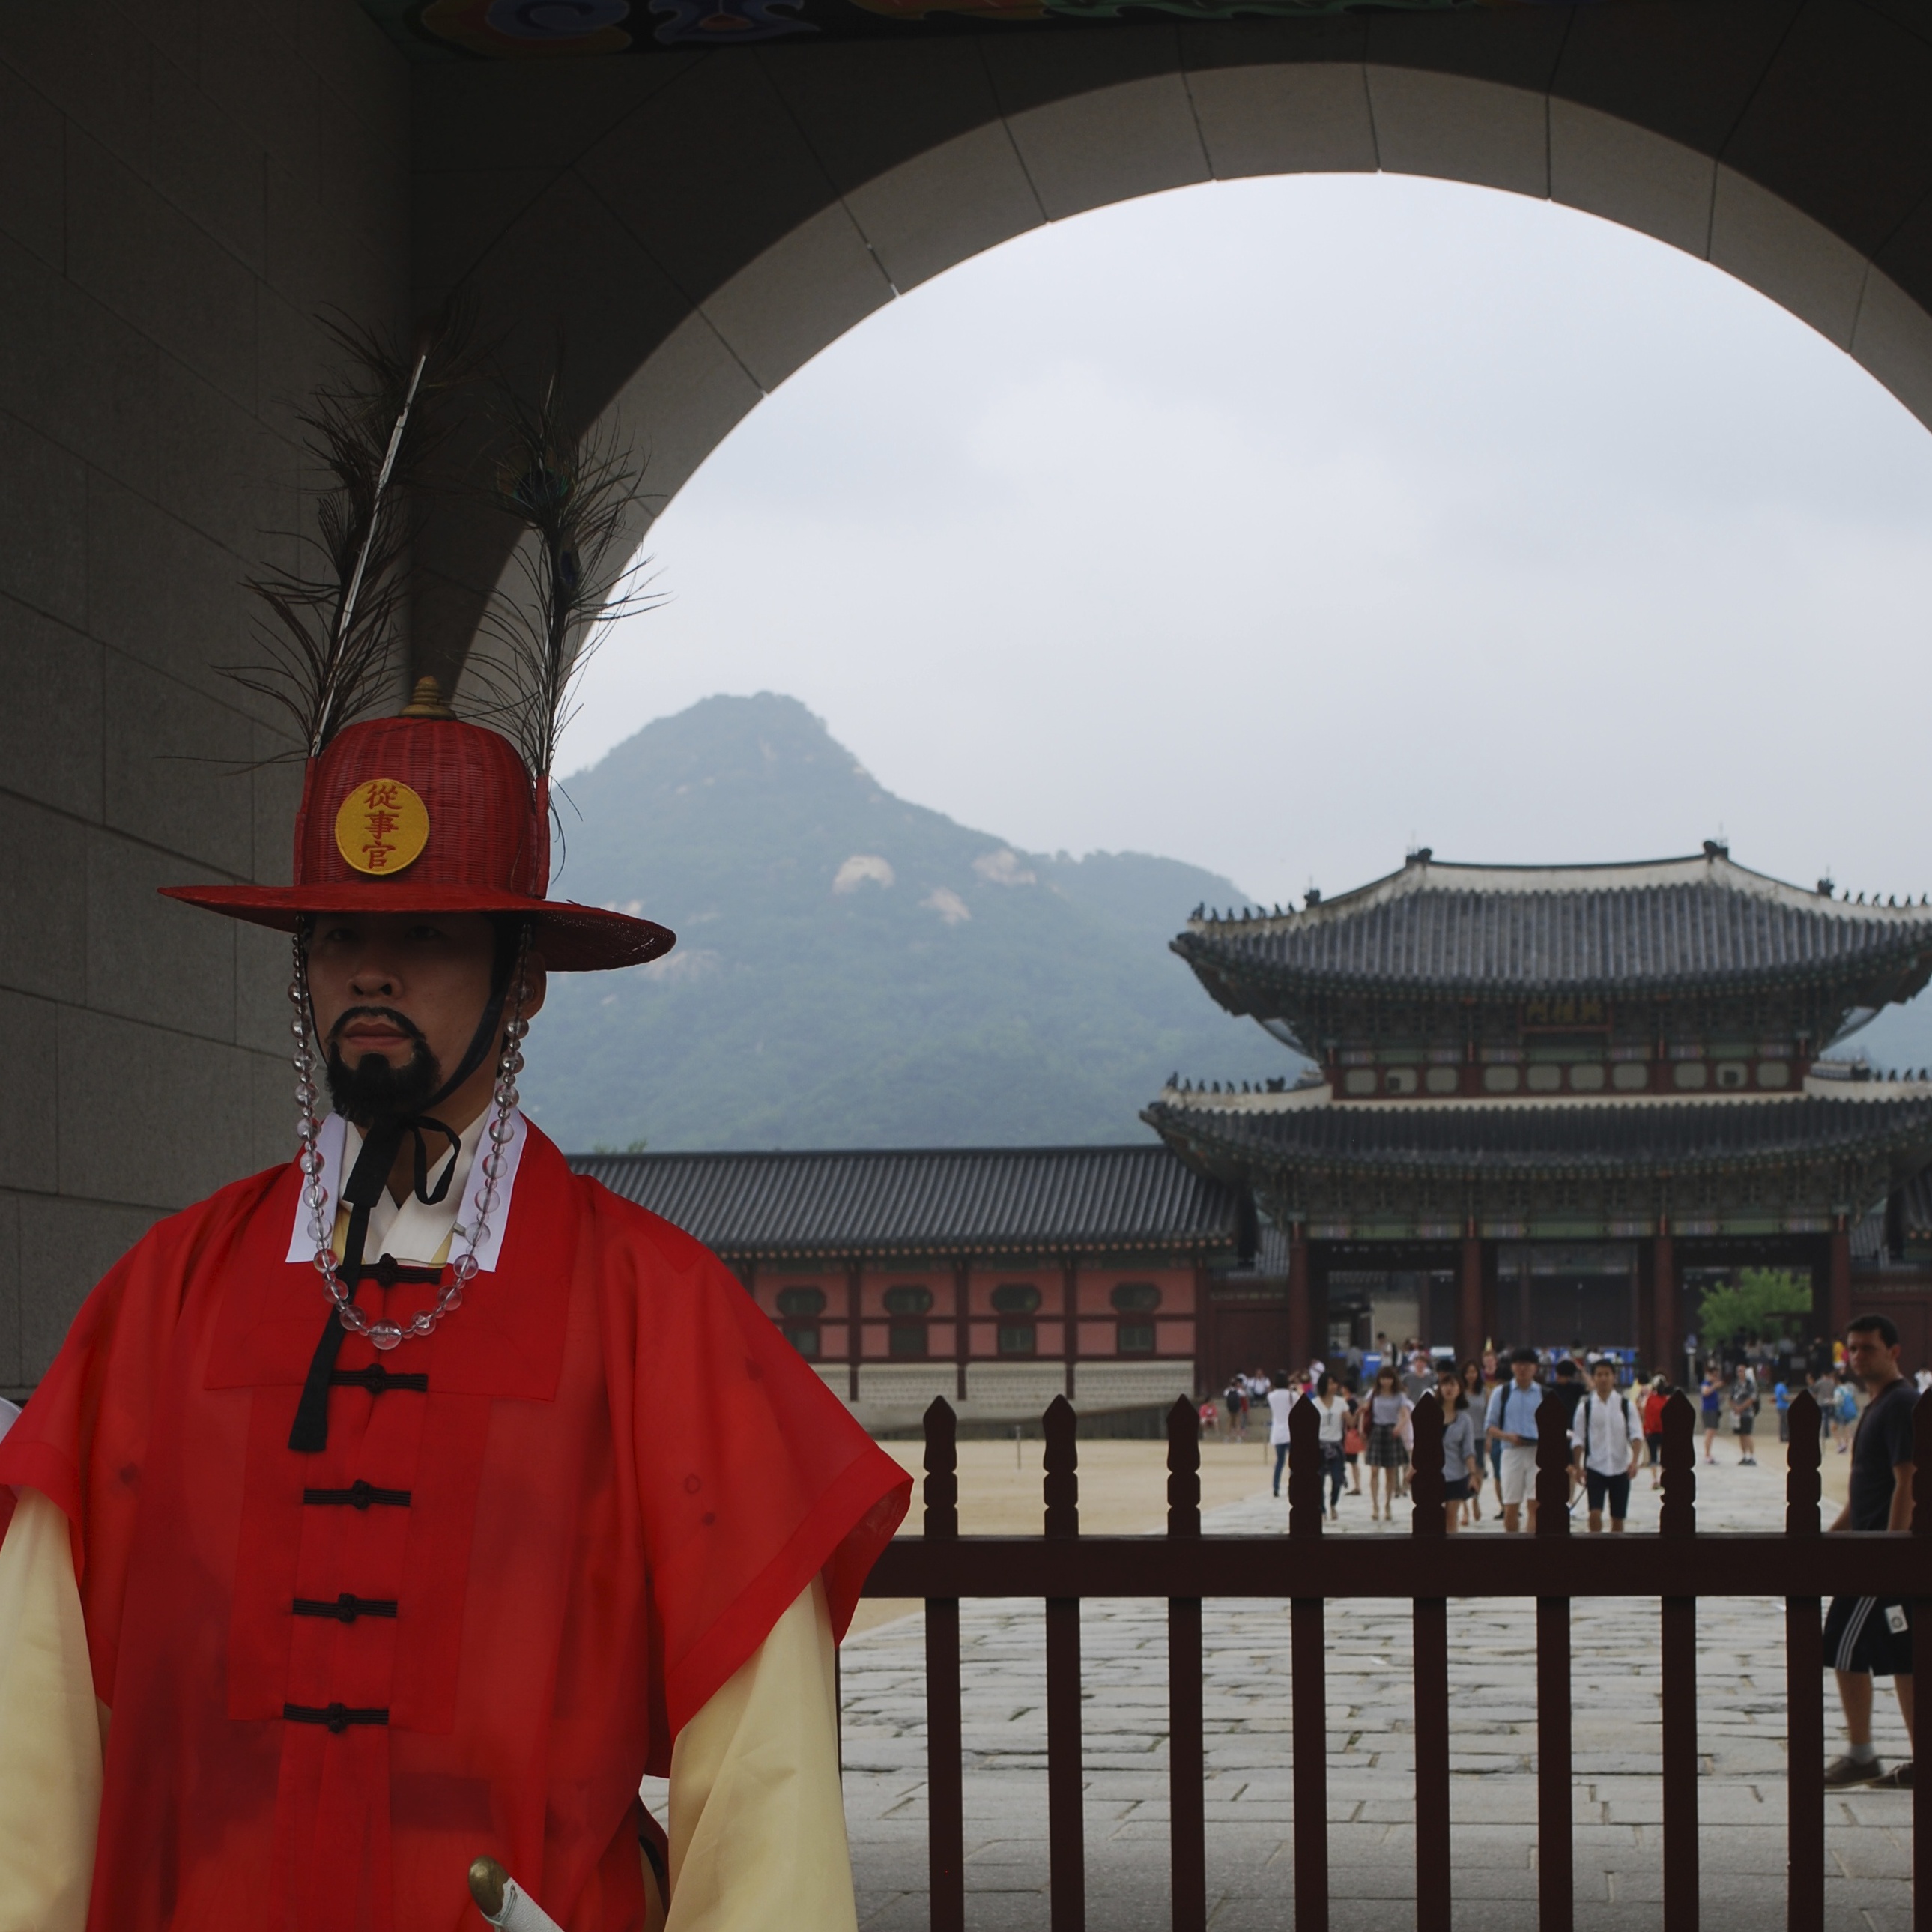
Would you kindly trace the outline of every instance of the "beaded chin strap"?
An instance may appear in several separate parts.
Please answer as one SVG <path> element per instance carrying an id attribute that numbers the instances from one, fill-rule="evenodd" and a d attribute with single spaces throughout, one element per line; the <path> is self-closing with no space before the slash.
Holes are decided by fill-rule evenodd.
<path id="1" fill-rule="evenodd" d="M 312 1042 L 318 1035 L 308 978 L 304 932 L 298 930 L 293 943 L 293 974 L 287 994 L 296 1011 L 291 1028 L 296 1042 L 292 1062 L 298 1076 L 299 1160 L 316 1267 L 342 1327 L 350 1334 L 366 1336 L 377 1351 L 392 1351 L 405 1340 L 430 1336 L 443 1318 L 460 1307 L 464 1289 L 478 1270 L 475 1253 L 489 1236 L 489 1218 L 498 1208 L 508 1145 L 517 1131 L 511 1118 L 520 1099 L 515 1079 L 524 1064 L 520 1044 L 530 1029 L 521 1012 L 530 930 L 526 922 L 520 931 L 512 975 L 511 1005 L 493 1094 L 494 1111 L 482 1162 L 482 1190 L 473 1197 L 476 1216 L 466 1228 L 458 1224 L 452 1232 L 465 1244 L 452 1258 L 453 1279 L 441 1289 L 434 1307 L 417 1312 L 406 1325 L 372 1319 L 355 1304 L 355 1284 L 345 1284 L 338 1275 L 331 1228 L 325 1222 L 330 1197 L 322 1178 L 325 1166 L 316 1143 L 320 1126 Z"/>

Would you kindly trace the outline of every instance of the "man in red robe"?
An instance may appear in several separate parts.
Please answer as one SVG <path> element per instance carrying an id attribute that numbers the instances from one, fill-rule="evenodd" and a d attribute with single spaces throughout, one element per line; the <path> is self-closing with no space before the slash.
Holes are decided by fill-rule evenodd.
<path id="1" fill-rule="evenodd" d="M 854 1921 L 838 1792 L 831 1658 L 868 1568 L 904 1514 L 909 1484 L 706 1250 L 580 1176 L 516 1108 L 519 1042 L 550 971 L 635 965 L 669 948 L 673 935 L 639 919 L 547 900 L 548 801 L 505 738 L 454 719 L 422 688 L 404 717 L 341 730 L 308 770 L 291 887 L 182 889 L 176 897 L 294 933 L 302 1154 L 161 1222 L 96 1287 L 1 1454 L 0 1606 L 0 1932 L 439 1932 L 479 1923 L 464 1883 L 472 1859 L 496 1857 L 568 1932 L 637 1932 L 668 1908 L 670 1928 L 848 1932 Z M 647 1772 L 672 1779 L 668 1842 L 638 1800 Z M 309 1042 L 326 1052 L 333 1112 L 320 1118 Z"/>

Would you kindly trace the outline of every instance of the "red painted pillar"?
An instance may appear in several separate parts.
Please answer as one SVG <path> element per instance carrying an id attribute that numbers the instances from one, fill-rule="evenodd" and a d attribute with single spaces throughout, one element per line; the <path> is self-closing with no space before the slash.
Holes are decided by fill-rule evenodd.
<path id="1" fill-rule="evenodd" d="M 848 1397 L 855 1405 L 860 1398 L 860 1363 L 862 1350 L 862 1332 L 861 1320 L 861 1264 L 855 1260 L 848 1268 L 847 1283 L 848 1376 Z"/>
<path id="2" fill-rule="evenodd" d="M 1664 1366 L 1656 1331 L 1656 1300 L 1653 1276 L 1653 1253 L 1651 1243 L 1640 1242 L 1637 1250 L 1636 1291 L 1636 1343 L 1639 1366 L 1646 1377 L 1654 1375 Z"/>
<path id="3" fill-rule="evenodd" d="M 1192 1354 L 1194 1362 L 1195 1391 L 1197 1399 L 1213 1391 L 1216 1349 L 1214 1329 L 1214 1307 L 1209 1295 L 1209 1274 L 1205 1264 L 1197 1262 L 1193 1270 L 1195 1313 Z"/>
<path id="4" fill-rule="evenodd" d="M 1311 1318 L 1312 1276 L 1311 1258 L 1304 1223 L 1295 1222 L 1290 1238 L 1288 1290 L 1288 1365 L 1292 1372 L 1298 1373 L 1306 1369 L 1314 1354 Z"/>
<path id="5" fill-rule="evenodd" d="M 1660 1232 L 1652 1240 L 1652 1328 L 1658 1355 L 1656 1366 L 1676 1382 L 1684 1371 L 1681 1357 L 1683 1339 L 1677 1324 L 1678 1286 L 1672 1240 L 1666 1223 L 1660 1223 Z"/>
<path id="6" fill-rule="evenodd" d="M 1077 1328 L 1077 1295 L 1078 1258 L 1070 1256 L 1063 1265 L 1063 1340 L 1064 1396 L 1071 1402 L 1075 1394 Z"/>
<path id="7" fill-rule="evenodd" d="M 1456 1336 L 1458 1364 L 1480 1357 L 1482 1340 L 1484 1267 L 1483 1242 L 1473 1232 L 1465 1235 L 1461 1244 Z"/>
<path id="8" fill-rule="evenodd" d="M 956 1365 L 956 1400 L 962 1403 L 967 1398 L 970 1336 L 968 1322 L 968 1299 L 970 1274 L 970 1263 L 962 1261 L 956 1264 L 954 1272 L 955 1316 L 955 1351 Z"/>
<path id="9" fill-rule="evenodd" d="M 1842 1340 L 1852 1316 L 1851 1301 L 1851 1262 L 1849 1227 L 1845 1216 L 1839 1216 L 1838 1224 L 1830 1236 L 1829 1261 L 1829 1304 L 1831 1322 L 1830 1339 L 1834 1342 Z"/>

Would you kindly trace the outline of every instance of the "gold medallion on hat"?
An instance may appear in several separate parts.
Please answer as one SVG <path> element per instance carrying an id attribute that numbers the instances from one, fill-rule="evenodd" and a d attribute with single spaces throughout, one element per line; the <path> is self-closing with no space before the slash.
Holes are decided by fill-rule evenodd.
<path id="1" fill-rule="evenodd" d="M 415 790 L 398 779 L 378 778 L 358 782 L 340 804 L 335 821 L 335 840 L 344 859 L 358 872 L 372 876 L 385 876 L 403 872 L 420 856 L 429 838 L 429 816 L 424 801 Z"/>

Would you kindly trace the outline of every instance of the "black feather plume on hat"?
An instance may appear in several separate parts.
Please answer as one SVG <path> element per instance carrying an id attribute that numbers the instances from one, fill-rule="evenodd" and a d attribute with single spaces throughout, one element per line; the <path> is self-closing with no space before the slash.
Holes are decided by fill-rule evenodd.
<path id="1" fill-rule="evenodd" d="M 662 601 L 648 588 L 649 560 L 628 560 L 626 549 L 642 519 L 644 463 L 623 450 L 614 432 L 572 430 L 564 414 L 561 356 L 535 401 L 500 386 L 502 430 L 497 448 L 494 491 L 499 506 L 522 524 L 525 533 L 512 561 L 510 586 L 494 598 L 470 670 L 486 702 L 481 715 L 513 740 L 536 781 L 550 776 L 562 731 L 575 714 L 574 689 L 580 672 L 615 624 Z"/>
<path id="2" fill-rule="evenodd" d="M 293 721 L 300 758 L 316 757 L 339 730 L 372 709 L 393 690 L 398 658 L 398 621 L 407 596 L 403 569 L 417 520 L 411 502 L 439 432 L 440 404 L 474 375 L 469 304 L 459 296 L 422 328 L 407 350 L 398 350 L 378 332 L 335 316 L 322 321 L 344 357 L 341 379 L 320 391 L 300 419 L 308 434 L 308 452 L 326 483 L 316 506 L 316 533 L 298 537 L 304 567 L 273 571 L 246 584 L 266 610 L 261 627 L 266 664 L 226 668 L 226 674 L 244 688 L 270 699 Z"/>

